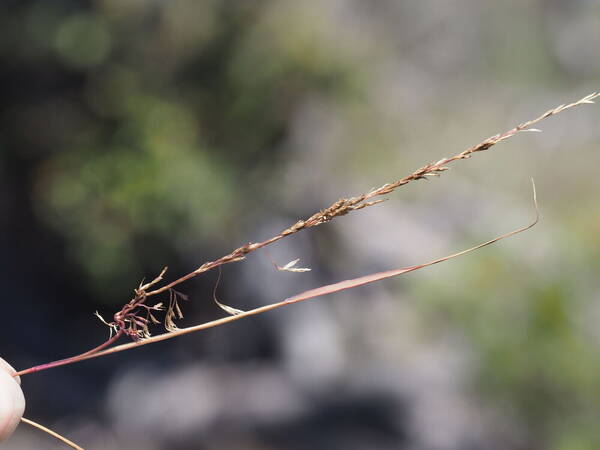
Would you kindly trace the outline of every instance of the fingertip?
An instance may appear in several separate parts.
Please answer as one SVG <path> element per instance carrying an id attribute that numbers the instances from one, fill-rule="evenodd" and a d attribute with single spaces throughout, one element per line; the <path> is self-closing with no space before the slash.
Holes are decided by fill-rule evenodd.
<path id="1" fill-rule="evenodd" d="M 8 438 L 13 432 L 19 423 L 24 412 L 25 408 L 25 399 L 22 391 L 17 381 L 8 371 L 0 370 L 0 442 Z"/>
<path id="2" fill-rule="evenodd" d="M 13 376 L 17 371 L 7 362 L 2 358 L 0 358 L 0 370 L 4 371 L 10 375 Z M 12 378 L 20 385 L 21 383 L 20 377 L 17 376 Z"/>

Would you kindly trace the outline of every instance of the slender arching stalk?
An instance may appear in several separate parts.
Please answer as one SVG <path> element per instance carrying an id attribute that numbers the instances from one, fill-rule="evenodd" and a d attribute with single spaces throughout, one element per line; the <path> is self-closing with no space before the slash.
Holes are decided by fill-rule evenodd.
<path id="1" fill-rule="evenodd" d="M 84 450 L 83 448 L 61 435 L 48 428 L 41 425 L 29 419 L 23 417 L 20 421 L 40 430 L 46 433 L 59 440 L 65 444 L 77 450 Z"/>

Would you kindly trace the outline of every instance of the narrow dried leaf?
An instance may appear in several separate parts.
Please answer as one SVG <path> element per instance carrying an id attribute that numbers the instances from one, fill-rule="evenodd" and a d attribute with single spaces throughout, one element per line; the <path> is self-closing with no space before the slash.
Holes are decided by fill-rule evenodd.
<path id="1" fill-rule="evenodd" d="M 189 301 L 189 296 L 173 289 L 172 292 L 178 297 L 186 301 Z"/>
<path id="2" fill-rule="evenodd" d="M 276 268 L 281 271 L 285 271 L 299 273 L 311 271 L 311 269 L 309 268 L 300 268 L 294 267 L 300 260 L 299 258 L 289 262 L 284 266 L 283 267 L 276 264 Z"/>
<path id="3" fill-rule="evenodd" d="M 97 310 L 94 314 L 102 323 L 110 327 L 111 325 L 102 317 L 98 311 Z"/>
<path id="4" fill-rule="evenodd" d="M 153 314 L 149 313 L 149 316 L 153 324 L 157 325 L 161 323 Z"/>
<path id="5" fill-rule="evenodd" d="M 188 297 L 172 289 L 168 292 L 170 292 L 169 305 L 166 312 L 165 317 L 165 321 L 164 325 L 166 330 L 171 332 L 180 329 L 175 325 L 175 320 L 183 318 L 183 314 L 179 306 L 177 301 L 179 297 L 186 299 Z"/>
<path id="6" fill-rule="evenodd" d="M 139 289 L 137 290 L 144 291 L 161 281 L 162 281 L 163 277 L 168 269 L 168 267 L 164 267 L 160 273 L 155 279 L 150 282 L 146 284 L 143 284 L 144 280 L 140 283 Z"/>
<path id="7" fill-rule="evenodd" d="M 178 319 L 182 319 L 184 317 L 182 312 L 177 302 L 175 300 L 174 307 L 176 312 L 176 316 Z"/>
<path id="8" fill-rule="evenodd" d="M 165 328 L 166 330 L 171 332 L 175 331 L 179 329 L 176 325 L 173 319 L 173 314 L 172 310 L 167 312 L 165 319 Z"/>
<path id="9" fill-rule="evenodd" d="M 94 314 L 102 323 L 109 327 L 110 331 L 110 337 L 114 336 L 113 335 L 113 332 L 116 333 L 118 332 L 118 327 L 114 324 L 109 323 L 100 315 L 98 311 L 97 310 Z"/>
<path id="10" fill-rule="evenodd" d="M 218 286 L 220 282 L 222 271 L 219 266 L 219 271 L 218 275 L 213 291 L 213 299 L 216 304 L 222 309 L 229 314 L 233 316 L 246 313 L 245 311 L 235 308 L 229 306 L 222 303 L 218 301 L 216 294 Z"/>
<path id="11" fill-rule="evenodd" d="M 214 299 L 215 303 L 222 309 L 226 312 L 231 315 L 237 315 L 245 313 L 245 311 L 231 307 L 227 305 L 220 303 L 215 297 Z"/>

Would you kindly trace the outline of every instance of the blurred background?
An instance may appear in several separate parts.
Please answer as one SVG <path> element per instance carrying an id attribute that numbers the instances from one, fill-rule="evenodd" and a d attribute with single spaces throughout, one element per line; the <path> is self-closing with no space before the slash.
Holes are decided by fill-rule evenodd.
<path id="1" fill-rule="evenodd" d="M 264 240 L 342 197 L 358 194 L 406 175 L 425 164 L 449 156 L 562 103 L 576 100 L 600 88 L 600 3 L 596 0 L 423 1 L 295 0 L 138 0 L 56 1 L 3 0 L 0 7 L 0 218 L 2 309 L 0 355 L 19 369 L 84 352 L 107 338 L 109 330 L 92 315 L 97 310 L 108 320 L 131 297 L 134 288 L 169 265 L 169 281 L 250 241 Z M 534 215 L 529 177 L 536 179 L 543 220 L 532 230 L 462 258 L 395 279 L 326 297 L 167 342 L 23 377 L 28 417 L 51 427 L 89 449 L 405 449 L 418 450 L 537 449 L 580 450 L 600 447 L 600 293 L 600 214 L 598 164 L 600 106 L 585 106 L 542 122 L 543 133 L 525 133 L 456 165 L 440 179 L 413 183 L 390 195 L 387 202 L 293 236 L 224 269 L 218 295 L 222 303 L 248 310 L 323 284 L 441 257 L 527 224 Z M 217 273 L 210 272 L 179 287 L 188 296 L 180 326 L 189 326 L 226 315 L 211 301 Z M 5 448 L 55 449 L 64 448 L 36 430 L 21 425 Z M 297 257 L 309 273 L 276 272 L 268 257 L 282 265 Z"/>

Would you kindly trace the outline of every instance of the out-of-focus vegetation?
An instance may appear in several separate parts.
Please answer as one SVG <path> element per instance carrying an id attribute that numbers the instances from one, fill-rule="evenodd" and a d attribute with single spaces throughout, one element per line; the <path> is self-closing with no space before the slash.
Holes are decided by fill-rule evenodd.
<path id="1" fill-rule="evenodd" d="M 216 235 L 221 228 L 244 213 L 239 208 L 265 189 L 262 179 L 275 178 L 281 158 L 281 142 L 295 99 L 308 94 L 345 97 L 357 84 L 353 82 L 351 57 L 321 45 L 328 24 L 306 9 L 290 15 L 286 10 L 264 13 L 260 6 L 227 7 L 216 2 L 174 1 L 163 4 L 140 2 L 103 2 L 86 11 L 64 2 L 40 2 L 19 9 L 23 22 L 17 49 L 10 48 L 10 57 L 49 73 L 33 75 L 51 89 L 41 98 L 36 96 L 15 106 L 12 113 L 35 123 L 36 145 L 48 152 L 36 175 L 36 204 L 39 214 L 66 237 L 71 254 L 102 291 L 119 280 L 119 288 L 143 274 L 135 250 L 154 238 L 180 247 Z M 22 133 L 33 131 L 31 122 L 20 123 Z M 290 25 L 302 20 L 307 26 Z M 15 19 L 6 17 L 8 27 Z"/>
<path id="2" fill-rule="evenodd" d="M 591 1 L 355 1 L 102 0 L 82 2 L 62 1 L 5 1 L 0 8 L 0 227 L 4 260 L 2 273 L 5 315 L 12 318 L 2 331 L 2 355 L 16 366 L 55 359 L 105 336 L 94 330 L 93 310 L 110 311 L 123 302 L 143 277 L 152 277 L 166 264 L 172 278 L 247 241 L 264 238 L 336 200 L 408 174 L 421 165 L 448 156 L 554 106 L 599 89 L 600 5 Z M 382 205 L 352 214 L 273 249 L 275 258 L 302 258 L 314 271 L 289 277 L 267 271 L 269 264 L 254 256 L 225 276 L 223 297 L 228 304 L 252 306 L 323 283 L 429 259 L 524 224 L 529 219 L 528 177 L 536 178 L 543 215 L 540 225 L 526 234 L 427 272 L 283 312 L 133 356 L 65 370 L 50 378 L 27 378 L 29 414 L 52 421 L 76 438 L 109 448 L 246 448 L 585 449 L 600 446 L 598 296 L 600 242 L 597 164 L 599 106 L 566 113 L 542 125 L 545 134 L 521 136 L 455 167 L 440 180 L 411 185 Z M 188 285 L 192 323 L 220 313 L 209 304 L 212 278 Z M 189 407 L 189 415 L 160 419 L 164 405 Z M 14 445 L 32 448 L 32 437 L 22 431 Z M 155 392 L 138 391 L 136 376 Z M 167 383 L 176 378 L 179 391 Z"/>

